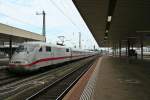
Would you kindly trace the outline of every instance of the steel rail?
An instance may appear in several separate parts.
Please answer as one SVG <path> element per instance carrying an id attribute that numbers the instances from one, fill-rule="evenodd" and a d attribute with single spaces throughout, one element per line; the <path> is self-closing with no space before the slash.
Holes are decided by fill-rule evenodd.
<path id="1" fill-rule="evenodd" d="M 31 97 L 26 98 L 26 100 L 31 100 L 35 98 L 37 97 L 35 96 L 37 96 L 45 91 L 49 88 L 54 86 L 59 83 L 63 80 L 65 80 L 67 77 L 76 72 L 83 67 L 79 67 L 81 68 L 76 68 L 78 69 L 74 70 L 73 71 L 58 79 L 52 83 L 46 86 L 37 92 L 30 96 Z M 81 74 L 72 84 L 71 82 L 72 86 L 79 80 L 79 77 L 81 77 L 89 68 L 91 64 L 89 65 L 88 66 L 86 70 L 83 70 L 85 71 L 81 73 L 82 75 Z M 58 99 L 56 100 L 59 100 L 59 98 L 62 98 L 65 94 L 71 87 L 70 85 L 67 90 L 66 88 L 65 92 L 64 90 L 62 94 L 61 92 L 61 96 L 60 94 L 58 98 L 57 96 Z M 86 64 L 82 65 L 82 66 L 86 66 L 84 65 Z M 92 64 L 93 64 L 93 63 L 92 62 Z"/>

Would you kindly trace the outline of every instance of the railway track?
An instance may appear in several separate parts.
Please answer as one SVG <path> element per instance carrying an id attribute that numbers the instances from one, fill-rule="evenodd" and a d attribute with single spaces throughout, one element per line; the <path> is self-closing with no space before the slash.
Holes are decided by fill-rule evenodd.
<path id="1" fill-rule="evenodd" d="M 86 59 L 76 62 L 71 63 L 63 66 L 64 67 L 59 67 L 42 73 L 35 75 L 22 79 L 19 80 L 9 84 L 3 85 L 5 86 L 0 86 L 0 99 L 15 100 L 25 100 L 23 99 L 27 98 L 36 93 L 48 85 L 53 83 L 54 82 L 58 79 L 62 78 L 62 76 L 64 76 L 71 72 L 72 72 L 78 69 L 86 63 L 90 61 L 95 58 L 86 58 Z"/>
<path id="2" fill-rule="evenodd" d="M 12 75 L 8 74 L 6 70 L 0 70 L 0 88 L 2 86 L 10 83 L 16 81 L 20 79 L 20 77 L 14 77 L 14 75 Z"/>
<path id="3" fill-rule="evenodd" d="M 36 76 L 38 74 L 42 75 L 46 74 L 44 72 L 47 70 L 51 70 L 47 68 L 47 69 L 41 71 L 43 72 L 39 72 L 32 74 L 30 72 L 31 75 L 23 74 L 22 76 L 20 73 L 19 78 L 17 74 L 16 76 L 14 73 L 9 74 L 11 73 L 7 73 L 9 72 L 5 69 L 0 69 L 0 77 L 1 75 L 0 80 L 0 87 L 2 87 L 4 85 L 8 86 L 7 85 L 7 84 L 14 83 L 14 82 L 19 81 L 19 82 L 16 83 L 19 83 L 21 81 L 18 80 L 21 80 L 32 76 L 33 75 Z M 40 73 L 44 73 L 45 74 L 40 74 Z M 39 75 L 38 77 L 40 77 Z"/>
<path id="4" fill-rule="evenodd" d="M 87 63 L 81 67 L 75 70 L 60 78 L 55 81 L 51 84 L 50 84 L 44 88 L 32 95 L 25 100 L 61 100 L 71 88 L 82 76 L 86 71 L 90 68 L 94 61 L 92 59 L 91 61 Z"/>
<path id="5" fill-rule="evenodd" d="M 1 80 L 0 78 L 0 86 L 2 86 L 16 81 L 20 80 L 22 78 L 16 77 L 8 77 Z"/>

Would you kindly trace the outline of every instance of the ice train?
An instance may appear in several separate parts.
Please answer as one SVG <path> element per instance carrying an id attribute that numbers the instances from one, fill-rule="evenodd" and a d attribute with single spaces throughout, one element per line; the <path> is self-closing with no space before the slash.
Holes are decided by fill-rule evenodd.
<path id="1" fill-rule="evenodd" d="M 84 50 L 74 49 L 66 47 L 55 45 L 49 44 L 42 42 L 25 42 L 19 45 L 19 46 L 13 55 L 9 63 L 9 70 L 13 70 L 22 71 L 20 70 L 27 71 L 33 71 L 45 66 L 57 64 L 66 62 L 79 59 L 90 56 L 93 56 L 94 54 L 95 53 L 90 51 Z"/>

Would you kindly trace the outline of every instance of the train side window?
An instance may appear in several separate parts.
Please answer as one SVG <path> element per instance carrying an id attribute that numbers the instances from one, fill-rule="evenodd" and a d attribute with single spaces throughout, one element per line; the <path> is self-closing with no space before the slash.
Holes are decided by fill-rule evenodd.
<path id="1" fill-rule="evenodd" d="M 66 52 L 69 52 L 69 49 L 66 49 Z"/>
<path id="2" fill-rule="evenodd" d="M 46 52 L 51 52 L 51 47 L 46 46 Z"/>
<path id="3" fill-rule="evenodd" d="M 42 46 L 39 50 L 39 52 L 42 52 Z"/>

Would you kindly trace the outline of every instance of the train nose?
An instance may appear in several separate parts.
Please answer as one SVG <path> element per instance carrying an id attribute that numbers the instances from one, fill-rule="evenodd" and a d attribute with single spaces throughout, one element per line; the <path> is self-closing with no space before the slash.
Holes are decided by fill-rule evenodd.
<path id="1" fill-rule="evenodd" d="M 18 52 L 20 53 L 15 53 L 12 57 L 12 59 L 26 59 L 28 55 L 26 52 Z"/>
<path id="2" fill-rule="evenodd" d="M 10 61 L 8 70 L 9 69 L 11 71 L 17 72 L 29 70 L 31 69 L 28 67 L 29 62 L 25 60 L 13 60 L 11 61 Z"/>

